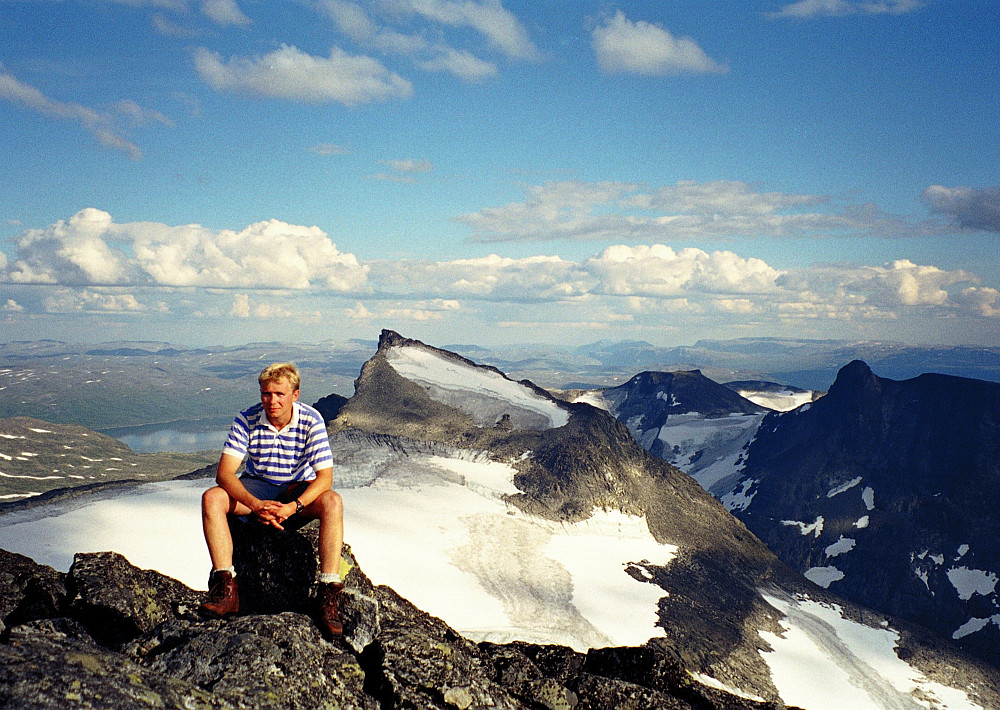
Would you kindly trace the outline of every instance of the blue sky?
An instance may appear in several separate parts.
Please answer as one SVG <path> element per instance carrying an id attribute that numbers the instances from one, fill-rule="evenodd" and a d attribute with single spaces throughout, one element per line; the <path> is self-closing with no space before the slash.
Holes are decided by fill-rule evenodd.
<path id="1" fill-rule="evenodd" d="M 1000 4 L 967 0 L 861 0 L 500 3 L 488 0 L 288 0 L 6 0 L 0 8 L 0 265 L 0 339 L 163 340 L 194 345 L 374 337 L 384 326 L 432 342 L 581 344 L 601 339 L 643 339 L 661 345 L 746 336 L 901 340 L 917 344 L 1000 345 L 1000 140 Z"/>

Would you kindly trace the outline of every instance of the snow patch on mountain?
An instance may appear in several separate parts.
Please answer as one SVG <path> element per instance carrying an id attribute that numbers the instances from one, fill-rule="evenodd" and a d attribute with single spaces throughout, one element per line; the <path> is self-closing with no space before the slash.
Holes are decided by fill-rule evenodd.
<path id="1" fill-rule="evenodd" d="M 829 557 L 834 557 L 852 551 L 856 544 L 856 540 L 852 538 L 845 538 L 842 534 L 837 541 L 825 548 L 825 554 Z"/>
<path id="2" fill-rule="evenodd" d="M 826 493 L 827 498 L 832 498 L 839 494 L 851 489 L 856 486 L 862 481 L 862 477 L 859 476 L 847 482 L 833 488 Z"/>
<path id="3" fill-rule="evenodd" d="M 644 447 L 650 449 L 651 442 L 646 439 L 659 439 L 662 443 L 662 458 L 689 474 L 706 490 L 716 494 L 723 491 L 712 491 L 714 485 L 737 472 L 746 447 L 754 436 L 764 415 L 760 414 L 733 414 L 727 417 L 708 418 L 698 412 L 670 415 L 660 429 L 644 432 L 630 420 L 627 425 Z"/>
<path id="4" fill-rule="evenodd" d="M 804 572 L 804 576 L 818 586 L 825 588 L 829 588 L 830 584 L 845 578 L 844 572 L 834 566 L 830 566 L 812 567 Z"/>
<path id="5" fill-rule="evenodd" d="M 956 630 L 952 635 L 952 639 L 957 640 L 974 633 L 981 631 L 992 623 L 1000 628 L 1000 613 L 990 617 L 984 618 L 975 617 L 971 618 Z"/>
<path id="6" fill-rule="evenodd" d="M 868 511 L 874 510 L 874 489 L 869 486 L 863 490 L 862 495 L 862 499 Z"/>
<path id="7" fill-rule="evenodd" d="M 811 402 L 814 398 L 814 393 L 808 390 L 804 391 L 800 390 L 760 391 L 748 389 L 734 389 L 738 394 L 754 403 L 772 410 L 783 412 L 793 410 L 804 404 Z"/>
<path id="8" fill-rule="evenodd" d="M 539 430 L 561 427 L 569 421 L 569 413 L 554 400 L 548 399 L 523 384 L 510 380 L 498 372 L 464 362 L 419 345 L 389 347 L 385 355 L 387 362 L 403 377 L 424 387 L 431 398 L 455 408 L 470 416 L 477 425 L 488 426 L 495 424 L 504 414 L 508 414 L 515 428 Z"/>
<path id="9" fill-rule="evenodd" d="M 967 601 L 975 594 L 986 596 L 994 593 L 998 579 L 995 573 L 983 570 L 971 569 L 965 566 L 949 568 L 946 573 L 949 580 L 955 588 L 960 599 Z"/>
<path id="10" fill-rule="evenodd" d="M 802 535 L 806 536 L 812 534 L 818 539 L 822 533 L 824 522 L 823 516 L 818 516 L 813 523 L 805 523 L 800 521 L 790 520 L 781 520 L 783 526 L 798 526 Z"/>
<path id="11" fill-rule="evenodd" d="M 800 706 L 806 710 L 876 710 L 916 708 L 985 710 L 964 692 L 932 681 L 896 655 L 899 634 L 893 630 L 872 628 L 845 618 L 840 606 L 820 603 L 803 596 L 793 598 L 763 591 L 765 600 L 784 615 L 781 635 L 759 631 L 760 636 L 772 647 L 771 651 L 760 651 L 761 656 L 769 665 L 774 683 L 784 704 Z"/>
<path id="12" fill-rule="evenodd" d="M 605 397 L 601 390 L 590 390 L 574 398 L 572 401 L 578 403 L 585 403 L 597 408 L 611 413 L 612 405 Z"/>
<path id="13" fill-rule="evenodd" d="M 750 505 L 757 491 L 749 492 L 759 481 L 752 479 L 747 479 L 742 481 L 739 488 L 722 496 L 719 500 L 724 505 L 727 510 L 731 512 L 735 510 L 744 510 Z"/>

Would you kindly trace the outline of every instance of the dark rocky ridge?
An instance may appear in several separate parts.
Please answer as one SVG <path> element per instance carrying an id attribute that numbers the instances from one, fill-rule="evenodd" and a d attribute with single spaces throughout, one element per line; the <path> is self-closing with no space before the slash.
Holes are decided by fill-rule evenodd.
<path id="1" fill-rule="evenodd" d="M 785 561 L 800 571 L 830 565 L 844 573 L 843 579 L 830 583 L 830 590 L 874 609 L 921 623 L 948 638 L 971 618 L 998 618 L 1000 603 L 996 587 L 962 600 L 947 573 L 959 567 L 1000 574 L 1000 549 L 996 535 L 1000 522 L 1000 384 L 933 373 L 900 382 L 878 377 L 860 360 L 843 367 L 828 394 L 800 411 L 766 417 L 748 453 L 741 479 L 754 482 L 746 492 L 753 500 L 736 514 Z M 1000 667 L 1000 625 L 988 622 L 983 629 L 956 639 L 968 651 Z M 806 535 L 782 520 L 812 524 L 822 516 L 822 532 Z M 855 540 L 854 548 L 832 557 L 825 550 L 842 538 Z M 828 493 L 859 479 L 855 486 L 831 497 Z"/>
<path id="2" fill-rule="evenodd" d="M 388 708 L 591 708 L 764 709 L 784 706 L 747 700 L 693 682 L 676 657 L 658 646 L 595 650 L 584 655 L 560 646 L 473 644 L 436 618 L 423 613 L 386 586 L 374 586 L 355 564 L 346 578 L 346 636 L 341 640 L 324 640 L 306 612 L 310 584 L 301 575 L 303 544 L 315 563 L 316 523 L 296 532 L 279 533 L 236 523 L 234 529 L 249 611 L 229 620 L 205 620 L 194 613 L 200 595 L 160 573 L 136 569 L 115 553 L 79 554 L 67 575 L 0 549 L 0 611 L 4 625 L 0 645 L 0 707 L 24 709 L 61 707 L 96 708 L 302 708 L 333 707 L 372 710 Z M 273 608 L 260 614 L 261 599 Z"/>
<path id="3" fill-rule="evenodd" d="M 659 372 L 649 371 L 638 374 L 623 385 L 603 390 L 603 397 L 613 404 L 615 416 L 620 419 L 626 419 L 631 416 L 647 416 L 656 421 L 665 421 L 671 414 L 698 413 L 710 418 L 735 414 L 751 414 L 762 413 L 769 410 L 742 397 L 728 385 L 721 385 L 706 377 L 698 370 L 685 371 Z"/>

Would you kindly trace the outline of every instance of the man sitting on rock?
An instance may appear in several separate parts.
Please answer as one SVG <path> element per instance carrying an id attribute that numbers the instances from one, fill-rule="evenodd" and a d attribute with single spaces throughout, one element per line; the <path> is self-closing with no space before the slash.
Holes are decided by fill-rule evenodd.
<path id="1" fill-rule="evenodd" d="M 332 454 L 323 418 L 317 410 L 299 401 L 300 374 L 291 363 L 274 363 L 259 374 L 260 403 L 240 412 L 233 423 L 218 466 L 215 486 L 206 491 L 202 498 L 202 516 L 204 532 L 213 567 L 210 579 L 208 600 L 200 608 L 206 613 L 222 617 L 239 612 L 239 597 L 233 558 L 233 542 L 227 515 L 252 516 L 261 523 L 283 531 L 283 522 L 294 515 L 319 519 L 319 598 L 321 627 L 331 635 L 343 633 L 337 598 L 343 589 L 339 574 L 343 535 L 343 511 L 341 496 L 332 490 Z M 247 461 L 243 476 L 236 475 L 245 456 Z"/>

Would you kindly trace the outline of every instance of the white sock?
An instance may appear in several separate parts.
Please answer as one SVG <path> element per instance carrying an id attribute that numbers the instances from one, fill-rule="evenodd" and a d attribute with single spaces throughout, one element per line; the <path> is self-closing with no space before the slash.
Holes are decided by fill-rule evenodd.
<path id="1" fill-rule="evenodd" d="M 230 566 L 223 568 L 217 569 L 213 569 L 212 574 L 220 572 L 229 572 L 234 578 L 236 575 L 235 566 Z"/>
<path id="2" fill-rule="evenodd" d="M 318 582 L 322 584 L 331 583 L 341 583 L 341 578 L 338 573 L 328 573 L 320 572 L 318 575 Z"/>

